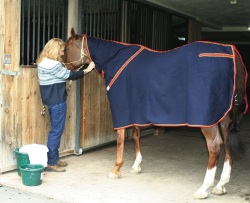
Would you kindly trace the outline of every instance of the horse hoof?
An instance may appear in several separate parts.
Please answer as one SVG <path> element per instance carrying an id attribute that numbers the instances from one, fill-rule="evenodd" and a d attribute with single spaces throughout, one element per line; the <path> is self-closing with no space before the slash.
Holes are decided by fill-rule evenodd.
<path id="1" fill-rule="evenodd" d="M 208 197 L 208 193 L 204 191 L 197 190 L 194 194 L 194 198 L 197 199 L 206 199 Z"/>
<path id="2" fill-rule="evenodd" d="M 214 187 L 212 191 L 212 194 L 217 195 L 222 195 L 226 193 L 226 191 L 225 187 L 217 188 L 219 187 Z"/>
<path id="3" fill-rule="evenodd" d="M 113 179 L 119 179 L 121 177 L 120 173 L 116 174 L 116 173 L 111 172 L 108 174 L 108 178 Z"/>
<path id="4" fill-rule="evenodd" d="M 136 168 L 132 168 L 130 169 L 130 173 L 135 174 L 140 174 L 141 172 L 141 167 L 139 166 Z"/>

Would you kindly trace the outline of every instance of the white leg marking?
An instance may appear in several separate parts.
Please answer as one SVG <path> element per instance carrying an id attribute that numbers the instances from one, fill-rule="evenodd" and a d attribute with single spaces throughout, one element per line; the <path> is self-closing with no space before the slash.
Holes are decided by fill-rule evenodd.
<path id="1" fill-rule="evenodd" d="M 136 159 L 130 171 L 130 173 L 140 173 L 141 171 L 140 162 L 141 164 L 142 158 L 141 153 L 139 152 L 136 157 Z"/>
<path id="2" fill-rule="evenodd" d="M 219 183 L 213 188 L 212 193 L 217 195 L 221 195 L 226 193 L 225 184 L 229 182 L 230 178 L 231 171 L 231 167 L 229 163 L 229 160 L 228 160 L 225 162 L 224 163 L 223 169 Z"/>
<path id="3" fill-rule="evenodd" d="M 117 179 L 121 177 L 121 175 L 119 174 L 115 174 L 111 171 L 108 175 L 107 177 L 111 179 Z"/>
<path id="4" fill-rule="evenodd" d="M 207 169 L 203 184 L 199 189 L 195 192 L 194 197 L 198 199 L 204 199 L 208 197 L 207 190 L 207 189 L 213 185 L 216 171 L 217 167 L 215 167 L 210 170 Z"/>

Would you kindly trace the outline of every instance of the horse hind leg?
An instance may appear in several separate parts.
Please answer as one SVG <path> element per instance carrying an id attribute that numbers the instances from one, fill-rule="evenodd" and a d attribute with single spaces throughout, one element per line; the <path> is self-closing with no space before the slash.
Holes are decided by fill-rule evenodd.
<path id="1" fill-rule="evenodd" d="M 133 127 L 132 130 L 132 138 L 134 143 L 135 149 L 135 160 L 133 165 L 130 171 L 130 173 L 132 173 L 137 174 L 141 172 L 141 169 L 140 164 L 142 160 L 142 157 L 140 151 L 140 141 L 141 131 L 140 127 Z"/>
<path id="2" fill-rule="evenodd" d="M 224 140 L 225 156 L 223 168 L 222 172 L 221 177 L 217 185 L 213 188 L 212 193 L 216 195 L 221 195 L 226 193 L 226 191 L 225 184 L 229 182 L 230 178 L 232 162 L 232 159 L 229 152 L 228 144 L 229 126 L 231 120 L 228 115 L 220 124 L 221 130 Z"/>
<path id="3" fill-rule="evenodd" d="M 209 156 L 207 169 L 203 184 L 202 185 L 195 193 L 194 196 L 197 199 L 204 199 L 208 197 L 207 189 L 211 187 L 214 183 L 215 176 L 217 168 L 219 157 L 220 154 L 222 141 L 218 125 L 215 125 L 215 126 L 207 128 L 201 128 L 202 131 L 206 139 Z"/>

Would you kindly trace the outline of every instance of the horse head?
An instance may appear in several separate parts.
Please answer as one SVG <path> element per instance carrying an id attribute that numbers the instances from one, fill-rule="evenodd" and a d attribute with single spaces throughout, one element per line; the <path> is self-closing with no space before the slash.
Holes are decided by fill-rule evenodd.
<path id="1" fill-rule="evenodd" d="M 76 70 L 85 65 L 89 63 L 90 63 L 90 61 L 89 57 L 85 54 L 86 52 L 86 48 L 83 37 L 81 35 L 77 35 L 75 32 L 74 28 L 72 28 L 71 31 L 71 37 L 66 41 L 65 48 L 65 53 L 63 57 L 63 60 L 66 67 L 71 70 Z"/>

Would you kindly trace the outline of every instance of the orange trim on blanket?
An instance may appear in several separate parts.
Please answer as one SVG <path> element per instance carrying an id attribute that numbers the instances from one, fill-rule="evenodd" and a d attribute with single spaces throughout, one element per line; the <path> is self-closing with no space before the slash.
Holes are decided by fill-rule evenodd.
<path id="1" fill-rule="evenodd" d="M 84 40 L 84 43 L 87 43 L 85 45 L 87 53 L 86 54 L 90 59 L 92 61 L 89 51 L 88 46 L 88 42 L 86 34 L 83 34 L 82 36 Z"/>
<path id="2" fill-rule="evenodd" d="M 157 124 L 153 123 L 143 124 L 131 124 L 129 125 L 116 128 L 113 129 L 115 130 L 123 129 L 134 127 L 134 126 L 141 127 L 147 127 L 151 126 L 164 127 L 182 127 L 199 128 L 207 128 L 212 127 L 216 125 L 223 120 L 226 115 L 224 115 L 223 118 L 222 118 L 217 122 L 216 123 L 209 126 L 201 125 L 195 125 L 186 123 L 180 124 Z"/>
<path id="3" fill-rule="evenodd" d="M 230 54 L 218 53 L 202 53 L 197 56 L 202 57 L 223 57 L 230 58 L 234 58 L 234 55 Z"/>
<path id="4" fill-rule="evenodd" d="M 90 53 L 88 47 L 88 43 L 87 36 L 88 35 L 84 34 L 82 36 L 84 40 L 84 43 L 87 43 L 85 44 L 86 52 L 88 53 L 84 53 L 89 57 L 90 61 L 93 61 L 90 55 Z M 96 68 L 94 68 L 95 72 L 100 75 L 102 75 L 100 76 L 104 78 L 104 73 L 103 72 L 101 73 L 98 72 Z"/>
<path id="5" fill-rule="evenodd" d="M 141 48 L 126 61 L 117 72 L 113 78 L 110 82 L 108 86 L 107 87 L 107 91 L 109 91 L 109 90 L 115 81 L 119 76 L 121 73 L 132 60 L 141 52 L 144 48 L 142 45 Z"/>

